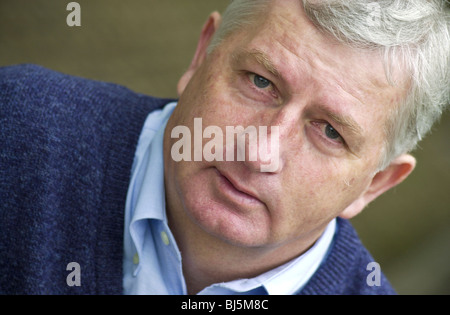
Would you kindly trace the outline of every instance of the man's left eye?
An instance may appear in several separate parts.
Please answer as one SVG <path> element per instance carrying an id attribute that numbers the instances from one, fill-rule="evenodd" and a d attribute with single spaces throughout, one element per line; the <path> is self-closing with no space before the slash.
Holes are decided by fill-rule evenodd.
<path id="1" fill-rule="evenodd" d="M 253 82 L 257 88 L 264 89 L 270 86 L 271 85 L 271 81 L 263 77 L 256 74 L 252 74 L 251 76 L 253 76 Z"/>
<path id="2" fill-rule="evenodd" d="M 330 124 L 327 124 L 325 127 L 325 132 L 326 136 L 330 139 L 335 140 L 342 137 L 341 136 Z"/>

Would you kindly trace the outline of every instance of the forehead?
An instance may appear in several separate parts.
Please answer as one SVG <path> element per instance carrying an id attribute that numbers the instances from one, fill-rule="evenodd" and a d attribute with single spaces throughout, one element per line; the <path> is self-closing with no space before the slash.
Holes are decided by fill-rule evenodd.
<path id="1" fill-rule="evenodd" d="M 300 0 L 284 0 L 282 1 L 271 1 L 266 13 L 255 26 L 247 32 L 247 41 L 241 41 L 242 46 L 247 44 L 247 48 L 264 51 L 277 65 L 281 70 L 285 70 L 284 75 L 301 76 L 323 74 L 321 79 L 328 85 L 333 83 L 348 92 L 362 98 L 373 92 L 379 93 L 383 89 L 392 89 L 387 79 L 381 50 L 371 50 L 358 48 L 343 44 L 332 36 L 316 28 L 304 11 Z"/>

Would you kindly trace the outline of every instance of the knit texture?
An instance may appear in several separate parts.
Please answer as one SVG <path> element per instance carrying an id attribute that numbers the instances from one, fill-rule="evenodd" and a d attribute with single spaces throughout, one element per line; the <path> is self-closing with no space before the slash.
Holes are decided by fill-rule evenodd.
<path id="1" fill-rule="evenodd" d="M 136 145 L 144 122 L 149 113 L 171 101 L 139 94 L 119 85 L 84 79 L 59 73 L 34 65 L 22 65 L 0 68 L 0 294 L 122 294 L 123 228 L 125 202 Z M 326 260 L 300 294 L 390 294 L 394 292 L 383 275 L 380 286 L 367 286 L 366 279 L 369 273 L 365 268 L 373 259 L 360 242 L 354 230 L 347 221 L 338 219 L 338 231 L 331 251 Z M 66 280 L 71 271 L 65 269 L 70 262 L 77 262 L 81 269 L 81 286 L 68 286 Z"/>

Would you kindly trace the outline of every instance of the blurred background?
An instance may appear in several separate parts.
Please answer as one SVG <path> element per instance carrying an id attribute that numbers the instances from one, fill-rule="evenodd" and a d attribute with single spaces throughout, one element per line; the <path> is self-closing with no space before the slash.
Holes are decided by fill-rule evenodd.
<path id="1" fill-rule="evenodd" d="M 230 0 L 172 0 L 168 1 L 144 0 L 79 0 L 81 11 L 81 27 L 69 27 L 66 23 L 68 1 L 56 0 L 0 0 L 0 66 L 24 63 L 34 63 L 65 73 L 92 79 L 118 83 L 138 92 L 161 97 L 176 97 L 177 80 L 190 64 L 201 28 L 209 13 L 215 10 L 222 12 Z M 418 163 L 416 170 L 403 184 L 374 201 L 362 214 L 352 220 L 363 242 L 370 251 L 399 294 L 450 294 L 450 116 L 447 112 L 435 127 L 431 136 L 427 137 L 415 153 Z"/>

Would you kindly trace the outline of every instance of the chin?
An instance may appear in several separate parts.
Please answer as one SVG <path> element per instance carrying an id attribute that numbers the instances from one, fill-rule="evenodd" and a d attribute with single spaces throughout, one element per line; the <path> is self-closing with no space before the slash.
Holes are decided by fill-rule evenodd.
<path id="1" fill-rule="evenodd" d="M 242 247 L 258 247 L 266 245 L 268 239 L 266 230 L 269 230 L 254 222 L 252 219 L 243 217 L 226 207 L 220 206 L 204 208 L 200 207 L 189 211 L 189 215 L 200 228 L 211 236 L 229 244 Z"/>
<path id="2" fill-rule="evenodd" d="M 208 176 L 209 171 L 202 175 L 191 177 L 181 191 L 183 201 L 182 203 L 185 211 L 190 220 L 205 233 L 224 242 L 237 246 L 248 247 L 257 247 L 266 244 L 270 237 L 270 217 L 267 210 L 263 205 L 243 205 L 235 204 L 235 200 L 229 200 L 226 196 L 222 195 L 214 181 L 214 177 Z"/>

